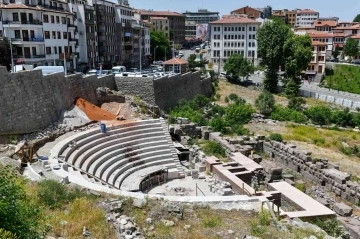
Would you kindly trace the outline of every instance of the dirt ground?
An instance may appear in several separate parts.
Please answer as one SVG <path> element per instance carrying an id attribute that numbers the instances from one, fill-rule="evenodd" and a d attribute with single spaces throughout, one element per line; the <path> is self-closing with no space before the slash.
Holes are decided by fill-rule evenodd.
<path id="1" fill-rule="evenodd" d="M 220 105 L 226 105 L 225 101 L 225 97 L 233 93 L 244 99 L 249 103 L 253 105 L 255 104 L 256 99 L 261 92 L 258 90 L 253 89 L 244 87 L 238 85 L 232 84 L 224 80 L 220 80 L 219 85 L 219 89 L 217 92 L 222 97 L 216 102 Z M 284 97 L 278 96 L 275 95 L 275 99 L 277 104 L 279 104 L 285 107 L 288 103 L 288 99 Z"/>

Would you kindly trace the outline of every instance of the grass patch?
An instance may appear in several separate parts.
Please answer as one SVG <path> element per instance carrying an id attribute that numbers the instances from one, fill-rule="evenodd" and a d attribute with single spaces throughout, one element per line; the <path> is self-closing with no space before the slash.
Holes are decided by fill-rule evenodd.
<path id="1" fill-rule="evenodd" d="M 288 133 L 284 134 L 283 137 L 285 141 L 290 141 L 290 140 L 302 142 L 306 142 L 320 147 L 333 149 L 346 155 L 358 155 L 360 149 L 356 146 L 357 144 L 357 140 L 359 137 L 359 133 L 355 132 L 343 131 L 335 129 L 329 129 L 317 128 L 310 126 L 306 126 L 289 124 L 287 125 Z M 342 142 L 345 142 L 351 146 L 347 148 L 343 148 Z"/>
<path id="2" fill-rule="evenodd" d="M 360 94 L 360 67 L 351 65 L 341 65 L 337 64 L 333 72 L 329 72 L 326 76 L 322 84 L 325 87 L 337 90 L 353 93 Z"/>
<path id="3" fill-rule="evenodd" d="M 213 141 L 203 140 L 204 141 L 199 141 L 199 144 L 202 149 L 206 155 L 218 157 L 216 158 L 225 158 L 226 156 L 226 152 L 224 148 L 218 143 Z"/>
<path id="4" fill-rule="evenodd" d="M 222 217 L 218 214 L 209 208 L 205 208 L 207 209 L 199 209 L 197 212 L 197 216 L 200 218 L 201 224 L 204 228 L 213 228 L 220 227 L 222 224 Z"/>

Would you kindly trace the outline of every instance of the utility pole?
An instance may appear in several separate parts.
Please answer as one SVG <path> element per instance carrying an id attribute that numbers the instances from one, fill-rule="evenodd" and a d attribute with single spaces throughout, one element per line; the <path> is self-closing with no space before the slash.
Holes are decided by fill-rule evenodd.
<path id="1" fill-rule="evenodd" d="M 8 37 L 10 45 L 11 61 L 11 71 L 13 74 L 14 70 L 14 62 L 13 57 L 12 46 L 12 42 L 10 34 L 10 23 L 8 22 L 9 35 Z M 2 19 L 2 11 L 1 13 L 1 21 Z M 5 34 L 5 29 L 4 32 Z"/>

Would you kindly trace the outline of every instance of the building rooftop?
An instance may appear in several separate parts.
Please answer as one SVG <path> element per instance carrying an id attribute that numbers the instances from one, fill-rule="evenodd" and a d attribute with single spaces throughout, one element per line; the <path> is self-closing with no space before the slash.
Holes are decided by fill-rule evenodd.
<path id="1" fill-rule="evenodd" d="M 297 13 L 319 13 L 319 12 L 309 9 L 305 9 L 301 10 L 298 10 Z"/>
<path id="2" fill-rule="evenodd" d="M 160 11 L 144 10 L 139 10 L 141 15 L 156 16 L 172 16 L 185 17 L 185 16 L 181 14 L 176 12 L 166 11 Z"/>
<path id="3" fill-rule="evenodd" d="M 188 61 L 178 58 L 173 58 L 167 61 L 163 62 L 163 65 L 183 65 L 188 64 Z"/>
<path id="4" fill-rule="evenodd" d="M 347 30 L 360 29 L 360 24 L 357 24 L 355 25 L 343 27 L 337 27 L 333 29 L 335 30 Z"/>
<path id="5" fill-rule="evenodd" d="M 214 14 L 219 14 L 219 12 L 213 12 L 209 11 L 206 9 L 200 9 L 197 11 L 187 11 L 182 14 L 185 15 L 197 15 L 202 14 L 200 15 L 205 15 L 209 14 L 207 15 Z"/>
<path id="6" fill-rule="evenodd" d="M 334 21 L 328 20 L 330 21 L 323 21 L 315 20 L 314 22 L 314 26 L 316 27 L 327 26 L 336 27 L 337 25 L 338 24 Z"/>
<path id="7" fill-rule="evenodd" d="M 258 22 L 255 20 L 248 18 L 242 17 L 236 16 L 238 17 L 228 17 L 211 22 L 209 23 L 212 24 L 231 24 L 248 23 L 259 23 L 260 25 L 260 22 Z"/>
<path id="8" fill-rule="evenodd" d="M 307 34 L 312 38 L 330 38 L 334 36 L 332 35 L 334 34 L 321 31 L 317 31 L 311 30 L 306 32 L 308 33 Z"/>
<path id="9" fill-rule="evenodd" d="M 247 6 L 231 11 L 231 13 L 234 13 L 239 12 L 243 10 L 246 15 L 246 12 L 250 10 L 251 11 L 256 11 L 260 13 L 261 13 L 261 11 L 251 7 Z"/>

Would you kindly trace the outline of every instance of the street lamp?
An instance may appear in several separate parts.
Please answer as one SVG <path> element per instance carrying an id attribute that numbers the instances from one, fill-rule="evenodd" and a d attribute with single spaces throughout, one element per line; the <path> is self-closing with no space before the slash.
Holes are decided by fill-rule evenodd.
<path id="1" fill-rule="evenodd" d="M 154 61 L 156 61 L 156 50 L 158 47 L 157 45 L 154 49 Z"/>

